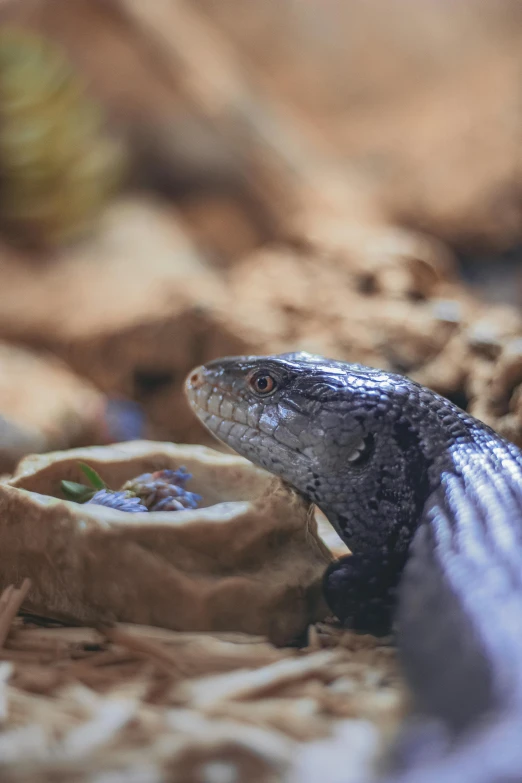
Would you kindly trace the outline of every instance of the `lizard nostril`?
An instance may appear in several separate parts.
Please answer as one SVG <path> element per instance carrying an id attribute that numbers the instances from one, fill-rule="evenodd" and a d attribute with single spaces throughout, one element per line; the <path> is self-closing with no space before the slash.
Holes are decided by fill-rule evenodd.
<path id="1" fill-rule="evenodd" d="M 192 388 L 195 389 L 199 388 L 202 384 L 204 379 L 203 369 L 202 367 L 198 367 L 190 374 L 187 380 L 187 385 Z"/>

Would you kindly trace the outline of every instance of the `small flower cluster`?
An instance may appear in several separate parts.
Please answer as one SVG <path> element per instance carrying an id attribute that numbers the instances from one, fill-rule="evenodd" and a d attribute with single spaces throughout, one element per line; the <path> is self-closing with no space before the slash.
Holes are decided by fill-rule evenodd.
<path id="1" fill-rule="evenodd" d="M 193 477 L 183 466 L 176 470 L 167 469 L 141 475 L 125 483 L 121 489 L 116 491 L 108 488 L 103 480 L 92 467 L 80 463 L 80 468 L 89 482 L 90 486 L 65 480 L 61 482 L 65 497 L 78 503 L 100 505 L 131 513 L 159 511 L 174 511 L 197 508 L 202 496 L 185 489 L 185 484 Z"/>
<path id="2" fill-rule="evenodd" d="M 197 508 L 202 496 L 185 489 L 185 485 L 192 476 L 182 467 L 177 470 L 171 470 L 167 469 L 150 473 L 143 474 L 127 482 L 122 489 L 131 492 L 136 495 L 149 511 L 171 511 Z"/>
<path id="3" fill-rule="evenodd" d="M 148 511 L 147 507 L 142 504 L 139 498 L 129 492 L 119 491 L 114 491 L 103 489 L 95 493 L 92 498 L 87 501 L 86 504 L 93 504 L 100 505 L 131 513 L 144 512 Z"/>

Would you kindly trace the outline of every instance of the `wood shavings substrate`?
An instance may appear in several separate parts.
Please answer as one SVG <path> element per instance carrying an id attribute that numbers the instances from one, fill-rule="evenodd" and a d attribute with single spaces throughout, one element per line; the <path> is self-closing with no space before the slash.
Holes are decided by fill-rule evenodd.
<path id="1" fill-rule="evenodd" d="M 27 781 L 138 781 L 159 783 L 163 781 L 304 781 L 325 755 L 333 765 L 341 752 L 347 762 L 343 780 L 364 780 L 369 776 L 377 756 L 392 735 L 404 711 L 404 700 L 391 646 L 369 636 L 357 636 L 326 622 L 309 628 L 306 648 L 276 648 L 263 638 L 236 633 L 213 634 L 177 632 L 136 625 L 117 625 L 97 628 L 67 627 L 15 616 L 29 587 L 27 579 L 19 589 L 9 586 L 0 597 L 0 777 L 5 783 Z M 329 780 L 327 763 L 322 780 Z"/>

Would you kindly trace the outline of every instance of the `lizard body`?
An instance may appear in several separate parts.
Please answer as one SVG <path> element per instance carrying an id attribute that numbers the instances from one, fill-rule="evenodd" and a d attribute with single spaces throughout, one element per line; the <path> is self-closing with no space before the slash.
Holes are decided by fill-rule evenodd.
<path id="1" fill-rule="evenodd" d="M 324 577 L 324 592 L 332 610 L 345 623 L 362 630 L 385 634 L 394 623 L 400 660 L 414 699 L 415 712 L 438 729 L 409 753 L 409 767 L 396 780 L 420 782 L 512 783 L 522 780 L 522 452 L 485 425 L 439 395 L 402 376 L 302 353 L 263 357 L 235 357 L 218 360 L 194 371 L 186 382 L 189 399 L 198 416 L 214 435 L 256 464 L 284 479 L 320 507 L 354 554 L 331 564 Z"/>

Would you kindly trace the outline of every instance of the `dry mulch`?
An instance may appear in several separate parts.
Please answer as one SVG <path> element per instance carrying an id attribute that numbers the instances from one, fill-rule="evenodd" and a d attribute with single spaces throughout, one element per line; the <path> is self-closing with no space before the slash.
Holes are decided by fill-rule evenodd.
<path id="1" fill-rule="evenodd" d="M 3 781 L 94 781 L 101 783 L 124 781 L 207 781 L 211 783 L 242 781 L 292 781 L 313 779 L 314 763 L 324 770 L 323 781 L 329 776 L 324 761 L 325 754 L 335 768 L 337 752 L 350 761 L 344 780 L 355 774 L 367 775 L 383 741 L 390 737 L 403 711 L 404 701 L 393 648 L 385 641 L 343 630 L 330 621 L 309 627 L 304 648 L 277 648 L 263 638 L 237 633 L 186 633 L 145 626 L 120 624 L 96 628 L 63 626 L 34 617 L 17 616 L 31 583 L 25 579 L 20 588 L 8 587 L 0 597 L 0 776 Z"/>

